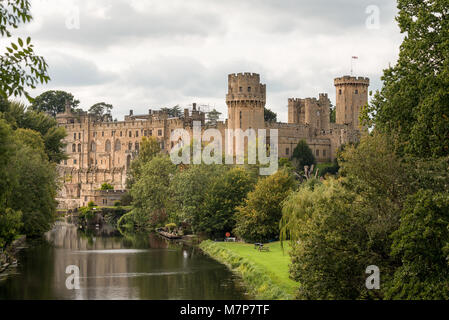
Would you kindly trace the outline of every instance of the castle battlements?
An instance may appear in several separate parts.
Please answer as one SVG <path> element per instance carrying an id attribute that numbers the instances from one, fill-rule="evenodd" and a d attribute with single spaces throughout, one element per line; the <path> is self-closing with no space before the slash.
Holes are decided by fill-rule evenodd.
<path id="1" fill-rule="evenodd" d="M 236 80 L 251 80 L 255 81 L 260 82 L 260 75 L 256 73 L 252 73 L 246 72 L 244 73 L 236 73 L 230 74 L 228 75 L 228 79 L 229 81 Z"/>
<path id="2" fill-rule="evenodd" d="M 204 129 L 215 128 L 224 136 L 226 130 L 271 129 L 278 129 L 278 157 L 290 158 L 297 143 L 301 140 L 305 140 L 319 162 L 331 162 L 336 156 L 336 152 L 342 144 L 358 141 L 360 133 L 358 120 L 361 107 L 367 103 L 370 78 L 345 76 L 334 79 L 336 89 L 336 123 L 330 123 L 331 102 L 327 93 L 319 93 L 318 97 L 288 98 L 288 123 L 274 122 L 265 122 L 264 109 L 266 102 L 266 85 L 261 83 L 259 74 L 246 72 L 229 74 L 226 101 L 228 108 L 228 119 L 207 124 L 205 120 L 206 113 L 197 108 L 194 102 L 192 110 L 183 109 L 179 117 L 171 117 L 167 112 L 148 109 L 147 113 L 137 115 L 131 109 L 122 121 L 112 121 L 111 117 L 97 117 L 87 112 L 73 112 L 67 106 L 64 113 L 58 114 L 56 118 L 59 126 L 67 128 L 67 136 L 65 140 L 68 159 L 62 160 L 58 167 L 61 177 L 64 177 L 64 185 L 58 197 L 61 207 L 71 208 L 87 205 L 88 201 L 100 202 L 118 199 L 123 191 L 101 192 L 93 192 L 101 187 L 102 183 L 107 182 L 114 186 L 114 190 L 124 190 L 126 186 L 126 177 L 132 161 L 137 157 L 141 149 L 143 137 L 154 137 L 159 144 L 162 153 L 169 153 L 176 145 L 171 139 L 171 131 L 178 129 L 192 130 L 194 121 L 201 121 Z"/>
<path id="3" fill-rule="evenodd" d="M 366 77 L 362 77 L 346 76 L 342 76 L 344 77 L 335 78 L 334 83 L 336 86 L 339 85 L 343 85 L 354 84 L 354 85 L 358 84 L 365 85 L 369 86 L 370 82 L 370 79 Z"/>

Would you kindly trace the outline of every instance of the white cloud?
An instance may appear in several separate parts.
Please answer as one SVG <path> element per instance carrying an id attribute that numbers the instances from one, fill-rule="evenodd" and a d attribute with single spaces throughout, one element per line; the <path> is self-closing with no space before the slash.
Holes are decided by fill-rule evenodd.
<path id="1" fill-rule="evenodd" d="M 114 113 L 120 118 L 132 108 L 137 112 L 146 112 L 150 108 L 180 104 L 182 106 L 193 102 L 214 104 L 226 116 L 225 96 L 227 88 L 227 74 L 237 72 L 260 72 L 262 81 L 267 84 L 267 105 L 278 113 L 281 120 L 287 120 L 287 98 L 317 96 L 321 92 L 327 92 L 334 101 L 333 78 L 350 72 L 350 56 L 356 55 L 360 58 L 355 66 L 356 74 L 371 77 L 373 90 L 379 89 L 382 70 L 397 59 L 398 49 L 402 38 L 394 20 L 396 10 L 394 0 L 317 0 L 313 1 L 295 0 L 215 0 L 161 0 L 157 1 L 135 0 L 130 1 L 82 0 L 34 0 L 32 9 L 35 19 L 32 24 L 20 30 L 21 34 L 31 35 L 37 52 L 47 58 L 53 80 L 48 86 L 37 89 L 34 94 L 56 88 L 72 92 L 86 108 L 97 101 L 107 101 L 115 106 Z M 368 5 L 377 5 L 380 10 L 380 30 L 368 30 L 365 25 L 367 17 L 365 10 Z M 70 30 L 65 27 L 65 19 L 74 7 L 80 10 L 80 30 Z"/>

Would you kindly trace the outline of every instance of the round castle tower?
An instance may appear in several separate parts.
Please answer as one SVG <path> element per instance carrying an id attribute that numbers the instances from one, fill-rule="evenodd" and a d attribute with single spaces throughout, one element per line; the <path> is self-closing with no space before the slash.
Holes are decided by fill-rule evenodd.
<path id="1" fill-rule="evenodd" d="M 266 102 L 266 85 L 260 83 L 260 75 L 253 73 L 239 73 L 237 74 L 230 74 L 228 77 L 228 93 L 226 97 L 226 101 L 228 108 L 228 129 L 241 129 L 245 131 L 248 129 L 254 129 L 256 130 L 265 128 L 264 115 L 264 109 Z"/>
<path id="2" fill-rule="evenodd" d="M 336 78 L 334 82 L 336 89 L 336 124 L 346 124 L 355 129 L 359 128 L 359 119 L 361 108 L 368 103 L 368 89 L 370 82 L 369 78 L 361 77 L 343 76 L 345 77 Z"/>

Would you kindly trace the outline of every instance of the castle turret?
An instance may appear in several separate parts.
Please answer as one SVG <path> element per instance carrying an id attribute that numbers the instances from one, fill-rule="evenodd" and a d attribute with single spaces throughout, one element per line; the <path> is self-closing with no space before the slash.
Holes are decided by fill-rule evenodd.
<path id="1" fill-rule="evenodd" d="M 359 128 L 359 119 L 361 108 L 368 103 L 368 89 L 370 82 L 369 78 L 345 76 L 340 78 L 336 78 L 334 82 L 336 87 L 336 124 L 346 124 L 353 128 Z"/>
<path id="2" fill-rule="evenodd" d="M 228 77 L 228 93 L 226 97 L 226 102 L 228 106 L 228 129 L 241 129 L 245 131 L 250 128 L 256 130 L 265 128 L 264 119 L 264 109 L 266 102 L 266 85 L 260 83 L 260 78 L 259 74 L 251 73 L 240 73 L 238 74 L 230 74 Z"/>

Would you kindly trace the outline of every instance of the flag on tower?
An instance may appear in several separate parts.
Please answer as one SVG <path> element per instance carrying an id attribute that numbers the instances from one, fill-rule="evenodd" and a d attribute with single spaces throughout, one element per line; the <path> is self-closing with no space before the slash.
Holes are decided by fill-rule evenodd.
<path id="1" fill-rule="evenodd" d="M 352 59 L 358 59 L 358 57 L 356 56 L 352 56 Z"/>

